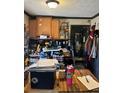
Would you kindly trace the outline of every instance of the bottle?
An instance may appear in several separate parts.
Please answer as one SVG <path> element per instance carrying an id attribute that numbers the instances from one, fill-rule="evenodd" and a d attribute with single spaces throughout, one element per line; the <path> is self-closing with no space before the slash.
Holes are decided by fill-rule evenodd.
<path id="1" fill-rule="evenodd" d="M 72 86 L 72 79 L 74 72 L 74 67 L 72 65 L 68 65 L 67 67 L 66 76 L 66 82 L 68 86 Z"/>

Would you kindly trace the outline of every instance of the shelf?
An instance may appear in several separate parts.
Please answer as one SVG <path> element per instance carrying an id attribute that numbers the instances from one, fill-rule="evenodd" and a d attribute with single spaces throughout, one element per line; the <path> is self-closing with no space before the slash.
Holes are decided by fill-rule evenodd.
<path id="1" fill-rule="evenodd" d="M 70 39 L 51 39 L 53 38 L 49 39 L 50 38 L 46 39 L 35 38 L 31 38 L 29 39 L 38 40 L 44 40 L 53 41 L 57 40 L 55 41 L 63 41 L 72 40 Z"/>

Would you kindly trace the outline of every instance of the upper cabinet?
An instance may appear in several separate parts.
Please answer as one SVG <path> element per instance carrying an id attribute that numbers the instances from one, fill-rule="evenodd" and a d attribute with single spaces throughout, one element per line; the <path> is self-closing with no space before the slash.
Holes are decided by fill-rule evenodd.
<path id="1" fill-rule="evenodd" d="M 33 20 L 30 20 L 29 23 L 30 24 L 29 27 L 29 36 L 34 38 L 35 37 L 37 36 L 36 32 L 37 34 L 37 22 L 34 18 Z"/>
<path id="2" fill-rule="evenodd" d="M 30 22 L 30 37 L 36 37 L 42 35 L 46 35 L 53 39 L 59 39 L 60 37 L 59 32 L 60 34 L 59 27 L 60 29 L 60 24 L 59 19 L 50 17 L 38 17 L 35 19 L 31 19 Z"/>
<path id="3" fill-rule="evenodd" d="M 59 30 L 60 26 L 59 19 L 52 19 L 52 28 L 51 26 L 52 38 L 55 39 L 59 39 L 60 37 L 60 36 L 59 32 L 60 34 Z"/>
<path id="4" fill-rule="evenodd" d="M 37 36 L 40 36 L 42 33 L 42 35 L 46 35 L 50 37 L 51 37 L 52 32 L 51 34 L 51 28 L 52 18 L 50 17 L 38 17 L 36 18 L 37 22 Z"/>

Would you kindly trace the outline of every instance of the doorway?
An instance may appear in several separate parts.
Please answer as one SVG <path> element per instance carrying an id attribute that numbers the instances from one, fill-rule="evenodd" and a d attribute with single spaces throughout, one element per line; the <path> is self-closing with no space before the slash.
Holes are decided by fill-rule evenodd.
<path id="1" fill-rule="evenodd" d="M 90 26 L 91 25 L 71 25 L 71 43 L 73 47 L 75 59 L 75 62 L 77 60 L 81 60 L 82 61 L 85 55 L 84 54 L 84 48 L 85 42 L 87 38 L 89 32 Z"/>

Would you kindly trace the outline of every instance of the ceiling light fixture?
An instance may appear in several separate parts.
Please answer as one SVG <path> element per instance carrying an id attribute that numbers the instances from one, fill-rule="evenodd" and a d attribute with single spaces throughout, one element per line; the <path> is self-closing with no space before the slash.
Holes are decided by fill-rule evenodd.
<path id="1" fill-rule="evenodd" d="M 57 0 L 47 0 L 46 3 L 47 4 L 49 8 L 56 8 L 59 3 Z"/>

